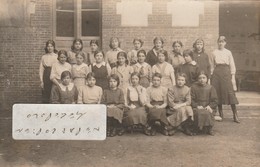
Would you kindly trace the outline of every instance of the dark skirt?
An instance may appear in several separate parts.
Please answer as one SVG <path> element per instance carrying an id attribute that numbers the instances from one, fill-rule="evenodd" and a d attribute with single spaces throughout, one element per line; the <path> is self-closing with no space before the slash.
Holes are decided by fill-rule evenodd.
<path id="1" fill-rule="evenodd" d="M 111 108 L 107 108 L 107 117 L 110 117 L 115 119 L 119 121 L 119 123 L 122 123 L 123 118 L 124 114 L 124 110 L 118 107 L 115 107 Z"/>
<path id="2" fill-rule="evenodd" d="M 238 104 L 238 101 L 236 97 L 235 92 L 233 89 L 232 81 L 231 80 L 232 78 L 230 70 L 229 65 L 217 65 L 215 69 L 211 78 L 211 83 L 214 87 L 216 90 L 218 98 L 218 103 L 219 105 L 224 104 L 228 105 L 233 104 Z"/>
<path id="3" fill-rule="evenodd" d="M 43 76 L 43 80 L 44 86 L 42 90 L 42 103 L 50 103 L 50 96 L 53 82 L 52 84 L 52 81 L 50 79 L 51 67 L 45 67 L 44 70 Z"/>
<path id="4" fill-rule="evenodd" d="M 193 109 L 194 115 L 194 122 L 195 126 L 196 126 L 201 130 L 204 128 L 202 127 L 209 126 L 213 127 L 214 125 L 214 115 L 205 109 Z"/>
<path id="5" fill-rule="evenodd" d="M 158 121 L 162 122 L 163 123 L 166 125 L 168 125 L 168 122 L 166 114 L 166 108 L 159 109 L 157 108 L 149 108 L 148 111 L 148 118 L 149 122 Z M 150 103 L 153 105 L 162 105 L 163 103 L 162 101 L 158 101 L 158 102 L 155 101 Z"/>
<path id="6" fill-rule="evenodd" d="M 126 118 L 124 120 L 125 125 L 128 126 L 139 124 L 146 125 L 147 123 L 147 114 L 144 107 L 143 107 L 138 103 L 140 102 L 132 102 L 132 104 L 136 106 L 136 108 L 127 110 L 126 113 Z"/>

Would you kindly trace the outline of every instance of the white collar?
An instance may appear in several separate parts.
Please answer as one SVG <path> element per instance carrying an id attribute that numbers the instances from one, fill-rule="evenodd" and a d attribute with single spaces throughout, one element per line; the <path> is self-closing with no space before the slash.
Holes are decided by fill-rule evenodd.
<path id="1" fill-rule="evenodd" d="M 60 87 L 62 91 L 66 91 L 66 87 L 68 87 L 68 90 L 71 91 L 73 89 L 74 85 L 74 83 L 70 83 L 68 84 L 70 85 L 66 86 L 61 83 L 62 84 L 59 84 Z"/>
<path id="2" fill-rule="evenodd" d="M 136 66 L 140 68 L 142 67 L 146 68 L 144 67 L 148 66 L 148 63 L 144 62 L 143 64 L 137 63 L 136 62 Z"/>
<path id="3" fill-rule="evenodd" d="M 98 64 L 95 62 L 94 61 L 93 66 L 100 65 L 98 66 L 103 66 L 101 65 L 106 66 L 106 62 L 102 61 L 104 62 Z"/>

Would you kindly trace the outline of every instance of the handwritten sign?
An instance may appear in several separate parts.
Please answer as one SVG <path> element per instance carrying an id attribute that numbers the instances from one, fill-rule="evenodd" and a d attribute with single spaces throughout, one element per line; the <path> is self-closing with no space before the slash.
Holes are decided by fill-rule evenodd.
<path id="1" fill-rule="evenodd" d="M 12 134 L 14 139 L 19 140 L 104 140 L 106 137 L 106 106 L 104 105 L 64 104 L 15 104 L 13 107 L 13 117 Z"/>

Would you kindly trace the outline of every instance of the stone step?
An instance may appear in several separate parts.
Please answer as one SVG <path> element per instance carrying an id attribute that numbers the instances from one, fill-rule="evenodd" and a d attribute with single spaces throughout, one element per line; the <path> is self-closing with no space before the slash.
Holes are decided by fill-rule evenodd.
<path id="1" fill-rule="evenodd" d="M 260 113 L 260 104 L 258 103 L 241 103 L 237 105 L 237 110 L 259 110 Z M 231 107 L 228 105 L 223 105 L 223 110 L 231 110 Z"/>

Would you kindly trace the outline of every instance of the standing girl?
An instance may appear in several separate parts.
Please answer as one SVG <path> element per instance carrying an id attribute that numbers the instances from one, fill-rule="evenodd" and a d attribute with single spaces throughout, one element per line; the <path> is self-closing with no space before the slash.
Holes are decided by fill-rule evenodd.
<path id="1" fill-rule="evenodd" d="M 136 59 L 138 59 L 137 56 L 138 51 L 141 50 L 141 46 L 142 48 L 144 41 L 139 38 L 135 38 L 133 41 L 134 49 L 129 52 L 128 55 L 128 59 L 131 66 L 137 63 L 138 60 Z"/>
<path id="2" fill-rule="evenodd" d="M 61 75 L 61 84 L 58 86 L 53 86 L 51 92 L 51 103 L 56 104 L 76 104 L 78 95 L 78 92 L 75 86 L 71 81 L 71 73 L 68 71 L 63 71 Z"/>
<path id="3" fill-rule="evenodd" d="M 153 49 L 152 49 L 147 53 L 146 62 L 151 65 L 151 67 L 157 63 L 158 63 L 158 53 L 161 49 L 162 51 L 163 49 L 164 40 L 160 37 L 155 37 L 153 41 L 154 45 Z M 168 54 L 166 50 L 165 53 L 166 56 L 165 60 L 168 61 Z"/>
<path id="4" fill-rule="evenodd" d="M 93 64 L 96 60 L 95 59 L 95 55 L 94 57 L 95 53 L 96 52 L 97 52 L 99 48 L 99 44 L 97 40 L 91 40 L 90 43 L 90 47 L 91 51 L 89 53 L 88 51 L 87 57 L 88 58 L 86 58 L 88 63 L 90 63 L 87 65 Z"/>
<path id="5" fill-rule="evenodd" d="M 140 85 L 139 84 L 140 77 L 139 73 L 134 72 L 131 76 L 131 80 L 132 86 L 129 86 L 127 89 L 127 106 L 129 109 L 126 113 L 126 117 L 125 122 L 127 126 L 130 126 L 133 131 L 133 125 L 141 125 L 143 129 L 144 127 L 145 129 L 147 122 L 147 115 L 144 106 L 146 103 L 146 89 Z"/>
<path id="6" fill-rule="evenodd" d="M 192 99 L 191 104 L 194 112 L 195 132 L 203 130 L 210 135 L 214 135 L 212 129 L 214 125 L 214 118 L 213 113 L 216 109 L 218 100 L 215 88 L 212 86 L 207 84 L 208 80 L 207 74 L 203 71 L 201 71 L 198 76 L 198 83 L 194 84 L 191 88 L 191 97 Z"/>
<path id="7" fill-rule="evenodd" d="M 46 55 L 43 55 L 40 62 L 39 73 L 41 83 L 42 93 L 42 102 L 45 103 L 50 103 L 50 97 L 52 85 L 50 78 L 51 69 L 53 65 L 54 64 L 58 62 L 57 57 L 59 56 L 56 54 L 57 50 L 55 48 L 55 43 L 53 40 L 49 40 L 46 42 L 45 51 Z"/>
<path id="8" fill-rule="evenodd" d="M 111 68 L 116 67 L 117 65 L 117 57 L 118 53 L 124 51 L 120 48 L 121 42 L 120 44 L 119 38 L 115 37 L 112 37 L 110 40 L 109 48 L 110 46 L 111 50 L 108 51 L 105 56 L 105 62 L 108 62 Z"/>
<path id="9" fill-rule="evenodd" d="M 188 49 L 183 52 L 183 53 L 185 61 L 185 64 L 179 67 L 179 71 L 177 72 L 184 73 L 185 73 L 187 77 L 186 80 L 186 84 L 188 87 L 192 87 L 190 86 L 197 81 L 197 76 L 199 72 L 199 68 L 197 64 L 193 59 L 193 52 L 190 50 Z"/>
<path id="10" fill-rule="evenodd" d="M 89 70 L 88 65 L 83 62 L 84 60 L 84 53 L 82 52 L 80 52 L 76 54 L 76 58 L 77 64 L 72 65 L 72 75 L 73 81 L 76 87 L 79 88 L 80 86 L 84 86 L 86 83 L 86 79 L 85 79 L 87 75 L 89 72 Z"/>
<path id="11" fill-rule="evenodd" d="M 107 105 L 107 116 L 108 118 L 107 123 L 108 121 L 107 130 L 107 135 L 108 137 L 112 137 L 116 135 L 118 135 L 120 136 L 124 134 L 124 129 L 122 125 L 123 116 L 124 112 L 124 105 L 125 101 L 124 100 L 124 96 L 123 91 L 119 88 L 118 87 L 120 83 L 119 81 L 119 77 L 115 74 L 112 74 L 109 78 L 109 86 L 110 88 L 106 90 L 104 90 L 101 103 Z"/>
<path id="12" fill-rule="evenodd" d="M 96 51 L 94 55 L 95 59 L 95 61 L 94 63 L 90 65 L 90 72 L 91 70 L 94 74 L 95 72 L 96 80 L 96 85 L 101 87 L 104 90 L 109 88 L 108 81 L 108 77 L 111 73 L 111 68 L 109 64 L 104 61 L 104 53 L 101 51 Z"/>
<path id="13" fill-rule="evenodd" d="M 204 44 L 204 43 L 203 39 L 198 39 L 194 42 L 193 47 L 194 48 L 193 55 L 194 60 L 198 65 L 199 69 L 205 72 L 206 72 L 206 73 L 209 77 L 210 79 L 210 74 L 211 74 L 210 70 L 211 70 L 209 57 L 207 53 L 205 53 Z"/>
<path id="14" fill-rule="evenodd" d="M 159 121 L 162 128 L 162 132 L 164 135 L 168 135 L 168 128 L 167 130 L 168 125 L 168 121 L 166 116 L 167 96 L 167 88 L 161 86 L 161 80 L 162 76 L 160 73 L 156 73 L 153 75 L 152 82 L 152 86 L 147 88 L 147 101 L 146 105 L 148 109 L 148 125 L 149 127 L 145 130 L 145 134 L 151 136 L 149 135 L 153 136 L 156 135 L 156 121 Z"/>
<path id="15" fill-rule="evenodd" d="M 71 72 L 71 65 L 65 61 L 67 61 L 67 52 L 64 50 L 60 50 L 58 53 L 58 62 L 54 64 L 53 65 L 51 70 L 50 79 L 55 85 L 59 86 L 59 83 L 61 83 L 61 75 L 63 71 L 67 71 Z"/>
<path id="16" fill-rule="evenodd" d="M 185 62 L 184 58 L 182 54 L 182 49 L 183 45 L 181 41 L 174 41 L 172 45 L 173 49 L 174 50 L 170 53 L 168 61 L 173 67 L 175 71 L 176 75 L 177 74 L 177 70 L 178 71 L 180 66 L 184 64 Z"/>
<path id="17" fill-rule="evenodd" d="M 127 54 L 124 52 L 122 51 L 118 53 L 117 58 L 117 66 L 112 69 L 111 74 L 115 74 L 119 76 L 119 82 L 120 80 L 119 88 L 123 90 L 125 96 L 125 100 L 126 102 L 126 97 L 127 89 L 129 85 L 130 81 L 130 77 L 133 72 L 133 68 L 132 67 L 128 65 Z"/>
<path id="18" fill-rule="evenodd" d="M 85 56 L 86 58 L 86 53 L 82 51 L 83 47 L 83 43 L 81 39 L 75 39 L 73 42 L 72 47 L 71 45 L 71 49 L 72 50 L 68 51 L 67 55 L 68 53 L 68 60 L 67 60 L 71 65 L 76 64 L 77 64 L 76 55 L 77 53 L 82 52 L 83 52 L 84 56 L 84 61 L 86 61 Z M 88 64 L 88 62 L 84 62 L 87 64 Z"/>
<path id="19" fill-rule="evenodd" d="M 145 61 L 146 57 L 146 53 L 145 50 L 139 50 L 137 53 L 137 62 L 134 66 L 133 64 L 134 73 L 135 72 L 139 73 L 140 79 L 139 84 L 140 82 L 140 85 L 146 88 L 149 87 L 152 79 L 152 71 L 151 66 L 147 63 Z"/>
<path id="20" fill-rule="evenodd" d="M 175 79 L 174 70 L 172 66 L 167 62 L 165 61 L 167 56 L 167 52 L 163 50 L 159 50 L 161 51 L 158 51 L 158 63 L 155 64 L 152 68 L 152 72 L 153 74 L 158 73 L 160 73 L 162 76 L 161 82 L 161 86 L 163 86 L 167 88 L 170 88 L 174 86 L 175 84 Z"/>
<path id="21" fill-rule="evenodd" d="M 169 131 L 169 135 L 173 135 L 174 134 L 176 129 L 180 126 L 184 131 L 184 133 L 188 135 L 192 135 L 191 128 L 191 126 L 193 122 L 193 112 L 191 106 L 191 101 L 190 88 L 186 86 L 185 85 L 186 79 L 186 75 L 183 73 L 179 73 L 176 75 L 177 79 L 177 85 L 172 88 L 171 87 L 168 91 L 168 105 L 170 108 L 169 112 L 170 116 L 168 116 L 168 120 L 171 126 L 173 126 L 173 130 Z"/>
<path id="22" fill-rule="evenodd" d="M 236 88 L 236 84 L 235 77 L 236 69 L 233 57 L 231 51 L 227 50 L 225 47 L 226 43 L 226 39 L 224 36 L 220 36 L 218 40 L 218 49 L 216 49 L 213 53 L 213 61 L 214 65 L 212 66 L 212 70 L 213 72 L 211 82 L 212 84 L 215 88 L 217 92 L 218 98 L 218 110 L 221 118 L 222 117 L 223 118 L 222 104 L 231 105 L 232 110 L 233 112 L 233 116 L 234 122 L 239 123 L 240 123 L 238 117 L 236 108 L 236 104 L 238 104 L 238 101 L 235 95 Z M 214 67 L 214 72 L 213 70 Z"/>
<path id="23" fill-rule="evenodd" d="M 102 95 L 102 88 L 98 86 L 95 85 L 96 81 L 95 76 L 95 74 L 91 72 L 87 75 L 86 79 L 87 81 L 87 85 L 81 86 L 78 90 L 78 104 L 100 104 Z"/>

